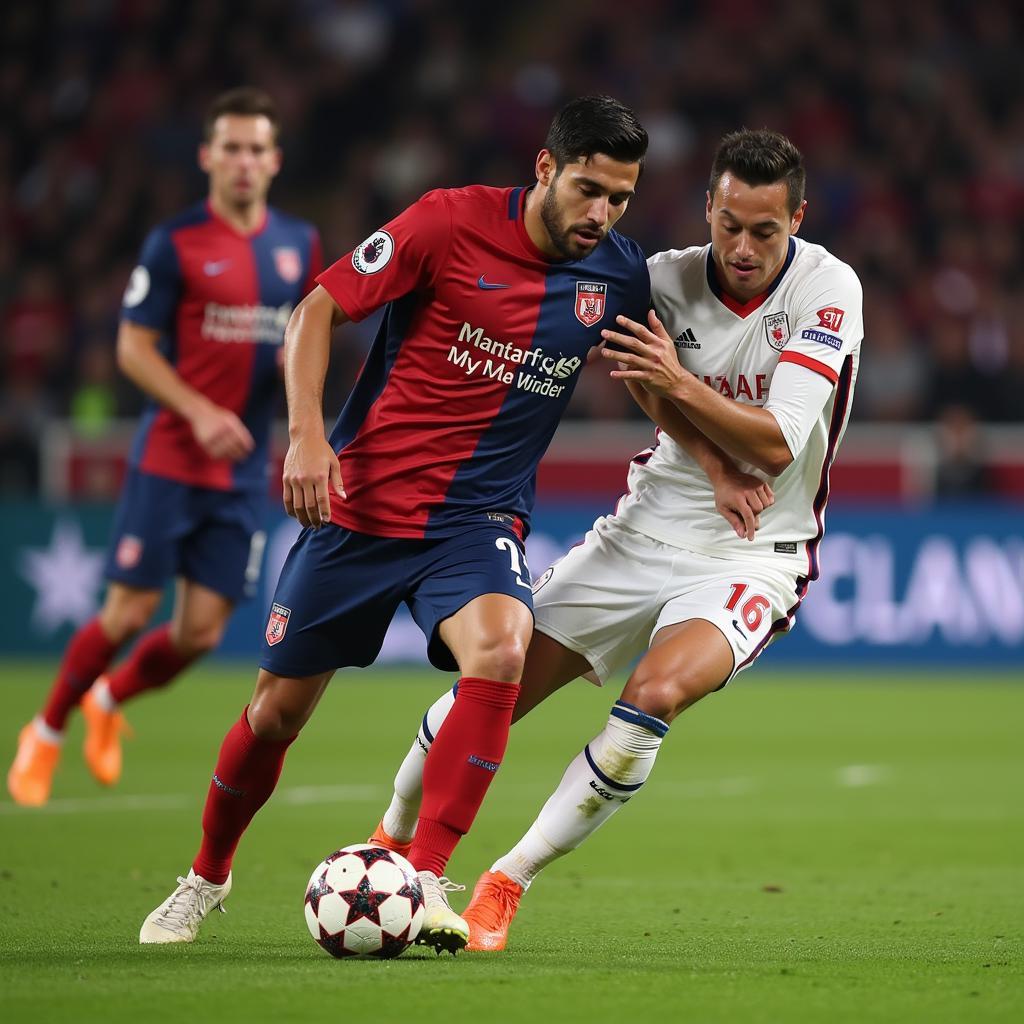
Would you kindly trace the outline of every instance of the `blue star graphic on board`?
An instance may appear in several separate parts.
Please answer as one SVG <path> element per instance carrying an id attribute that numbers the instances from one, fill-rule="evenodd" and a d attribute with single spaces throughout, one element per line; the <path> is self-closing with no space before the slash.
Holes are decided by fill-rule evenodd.
<path id="1" fill-rule="evenodd" d="M 80 524 L 74 519 L 60 518 L 56 522 L 47 548 L 26 547 L 19 552 L 18 573 L 35 590 L 36 598 L 32 614 L 33 625 L 43 633 L 52 634 L 67 622 L 77 628 L 96 614 L 104 561 L 103 552 L 85 546 Z"/>

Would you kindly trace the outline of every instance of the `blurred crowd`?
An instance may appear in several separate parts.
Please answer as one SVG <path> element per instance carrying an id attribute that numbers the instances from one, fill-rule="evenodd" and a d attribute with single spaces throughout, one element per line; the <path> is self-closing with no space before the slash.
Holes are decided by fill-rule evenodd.
<path id="1" fill-rule="evenodd" d="M 0 108 L 0 491 L 32 491 L 38 483 L 38 437 L 48 418 L 69 416 L 82 432 L 102 432 L 112 420 L 137 414 L 141 397 L 117 373 L 113 351 L 119 301 L 147 228 L 205 194 L 195 158 L 202 112 L 215 93 L 239 83 L 262 86 L 282 109 L 285 166 L 271 193 L 272 203 L 318 223 L 330 261 L 431 187 L 477 182 L 507 184 L 530 182 L 534 157 L 554 109 L 575 93 L 609 92 L 635 107 L 653 139 L 647 168 L 621 228 L 650 251 L 706 242 L 703 201 L 710 158 L 719 135 L 740 125 L 773 127 L 790 135 L 807 155 L 809 210 L 801 233 L 851 263 L 864 281 L 867 333 L 854 416 L 864 421 L 1024 421 L 1024 99 L 1019 54 L 1024 8 L 1010 0 L 804 2 L 800 0 L 632 0 L 526 0 L 510 5 L 432 0 L 15 0 L 0 11 Z M 583 377 L 570 413 L 578 417 L 632 416 L 624 390 L 593 369 Z M 335 348 L 328 389 L 329 414 L 341 404 L 367 346 L 372 325 L 343 331 Z"/>

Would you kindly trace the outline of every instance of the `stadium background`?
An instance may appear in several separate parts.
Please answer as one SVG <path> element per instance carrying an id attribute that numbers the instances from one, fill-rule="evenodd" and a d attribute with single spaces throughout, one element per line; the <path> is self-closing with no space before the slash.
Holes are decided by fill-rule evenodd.
<path id="1" fill-rule="evenodd" d="M 571 94 L 606 90 L 636 107 L 652 136 L 647 169 L 623 227 L 650 251 L 704 242 L 703 198 L 710 156 L 719 134 L 738 125 L 768 125 L 790 134 L 808 156 L 809 210 L 802 233 L 852 263 L 864 281 L 867 334 L 851 429 L 836 470 L 823 571 L 796 634 L 769 655 L 774 663 L 832 656 L 1019 662 L 1024 648 L 1024 552 L 1019 513 L 1024 494 L 1024 232 L 1024 98 L 1019 71 L 1020 8 L 1013 3 L 671 2 L 639 0 L 623 18 L 620 3 L 528 3 L 495 7 L 456 2 L 255 2 L 244 5 L 158 0 L 65 0 L 5 5 L 2 22 L 0 189 L 0 627 L 11 652 L 55 652 L 100 595 L 99 561 L 140 395 L 115 369 L 114 341 L 120 296 L 146 229 L 204 192 L 194 158 L 202 110 L 217 91 L 240 82 L 264 86 L 282 107 L 285 163 L 271 201 L 318 223 L 331 261 L 428 188 L 467 182 L 525 182 L 552 111 Z M 585 374 L 542 474 L 532 561 L 537 572 L 621 492 L 626 458 L 651 440 L 624 390 L 596 368 Z M 373 322 L 344 330 L 335 345 L 327 391 L 328 416 L 340 407 L 374 329 Z M 267 594 L 237 617 L 224 649 L 238 656 L 252 652 Z M 274 514 L 265 582 L 271 585 L 292 527 Z M 421 648 L 406 622 L 388 642 L 388 658 L 418 657 Z"/>
<path id="2" fill-rule="evenodd" d="M 811 198 L 804 233 L 855 265 L 865 284 L 867 334 L 852 426 L 837 466 L 823 569 L 795 633 L 734 684 L 675 725 L 644 794 L 573 856 L 552 866 L 525 902 L 506 955 L 423 961 L 415 950 L 389 964 L 331 964 L 306 936 L 298 901 L 312 865 L 333 846 L 364 837 L 376 821 L 425 700 L 444 677 L 405 665 L 345 674 L 301 736 L 276 794 L 242 844 L 229 917 L 215 916 L 193 949 L 138 949 L 135 933 L 191 850 L 214 750 L 250 692 L 265 591 L 234 619 L 223 657 L 190 670 L 180 684 L 127 709 L 135 734 L 118 789 L 102 793 L 78 757 L 82 724 L 76 716 L 49 806 L 30 810 L 0 799 L 0 1015 L 6 1021 L 355 1020 L 634 1020 L 894 1022 L 1021 1021 L 1024 994 L 1020 720 L 1024 675 L 1024 315 L 1024 95 L 1018 50 L 1024 16 L 1018 3 L 753 0 L 473 3 L 429 0 L 10 0 L 0 12 L 0 754 L 9 764 L 19 727 L 36 711 L 72 625 L 90 616 L 101 593 L 100 562 L 139 395 L 117 375 L 113 355 L 118 305 L 140 241 L 150 226 L 204 192 L 194 161 L 201 110 L 221 88 L 253 82 L 274 94 L 284 112 L 285 167 L 271 200 L 318 223 L 330 260 L 433 185 L 526 182 L 549 115 L 570 94 L 605 90 L 634 105 L 653 134 L 650 164 L 623 227 L 649 250 L 703 242 L 706 169 L 717 136 L 741 123 L 789 132 L 807 152 Z M 531 563 L 537 571 L 620 492 L 626 458 L 651 438 L 619 388 L 591 369 L 544 467 Z M 521 832 L 571 755 L 607 715 L 609 693 L 579 684 L 516 727 L 508 760 L 451 869 L 468 884 Z M 327 404 L 339 407 L 373 327 L 338 333 Z M 267 587 L 293 527 L 278 515 L 269 525 Z M 421 643 L 406 622 L 389 638 L 389 658 L 416 656 Z"/>

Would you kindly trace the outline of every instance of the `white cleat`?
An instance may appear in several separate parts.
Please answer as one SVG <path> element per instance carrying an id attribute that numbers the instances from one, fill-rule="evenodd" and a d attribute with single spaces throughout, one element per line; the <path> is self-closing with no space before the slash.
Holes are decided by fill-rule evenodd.
<path id="1" fill-rule="evenodd" d="M 429 871 L 419 871 L 417 875 L 424 893 L 424 917 L 416 943 L 433 947 L 438 956 L 443 949 L 455 954 L 466 946 L 469 938 L 469 924 L 451 909 L 446 893 L 465 891 L 465 886 L 454 883 L 445 877 L 440 877 Z"/>
<path id="2" fill-rule="evenodd" d="M 230 873 L 223 885 L 214 885 L 190 870 L 187 877 L 178 877 L 178 887 L 161 905 L 148 915 L 141 928 L 139 938 L 140 944 L 162 944 L 194 941 L 204 919 L 215 909 L 225 912 L 223 904 L 231 889 L 232 879 Z"/>

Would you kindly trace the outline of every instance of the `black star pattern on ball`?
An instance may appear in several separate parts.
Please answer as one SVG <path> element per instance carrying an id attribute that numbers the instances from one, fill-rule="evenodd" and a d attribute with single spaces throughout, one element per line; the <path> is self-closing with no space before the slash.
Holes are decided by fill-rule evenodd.
<path id="1" fill-rule="evenodd" d="M 344 947 L 343 942 L 345 933 L 344 929 L 334 934 L 329 933 L 324 929 L 322 925 L 319 925 L 320 935 L 317 941 L 329 954 L 336 958 L 345 958 L 355 956 L 354 952 Z"/>
<path id="2" fill-rule="evenodd" d="M 392 895 L 389 891 L 376 891 L 365 875 L 355 888 L 337 893 L 349 904 L 349 911 L 346 923 L 347 927 L 363 917 L 380 926 L 379 906 Z"/>
<path id="3" fill-rule="evenodd" d="M 406 882 L 400 889 L 396 890 L 396 895 L 406 897 L 410 900 L 411 913 L 414 915 L 423 902 L 422 888 L 417 884 Z"/>
<path id="4" fill-rule="evenodd" d="M 411 923 L 402 932 L 395 936 L 382 931 L 382 941 L 381 948 L 373 953 L 372 956 L 384 959 L 396 957 L 402 953 L 410 944 L 409 932 L 411 927 Z"/>
<path id="5" fill-rule="evenodd" d="M 326 882 L 327 868 L 325 868 L 319 879 L 311 883 L 306 894 L 306 902 L 312 907 L 314 914 L 318 914 L 320 900 L 325 896 L 336 891 Z"/>
<path id="6" fill-rule="evenodd" d="M 375 863 L 382 860 L 391 861 L 390 851 L 382 847 L 369 847 L 371 848 L 351 851 L 352 855 L 357 856 L 362 860 L 367 870 Z"/>

